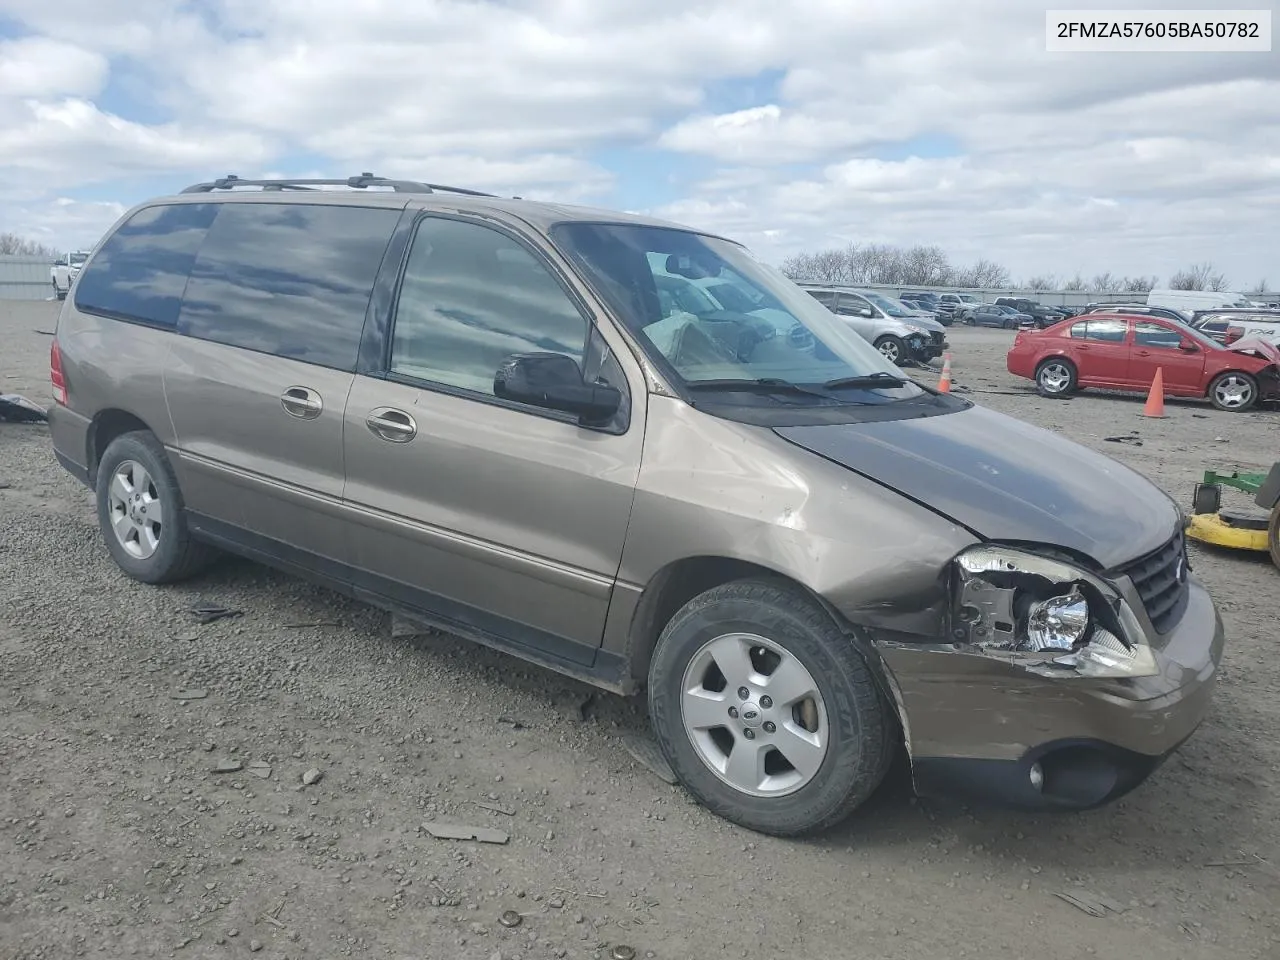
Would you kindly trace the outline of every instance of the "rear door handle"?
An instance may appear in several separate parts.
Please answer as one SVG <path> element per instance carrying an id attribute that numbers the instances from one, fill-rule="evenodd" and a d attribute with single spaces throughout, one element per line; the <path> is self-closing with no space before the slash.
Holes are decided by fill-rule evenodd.
<path id="1" fill-rule="evenodd" d="M 292 416 L 301 419 L 314 419 L 319 416 L 323 409 L 323 401 L 319 394 L 309 388 L 301 386 L 291 386 L 280 396 L 280 401 L 285 411 Z"/>
<path id="2" fill-rule="evenodd" d="M 414 439 L 417 430 L 416 422 L 412 416 L 401 410 L 389 407 L 379 407 L 371 411 L 366 419 L 366 426 L 378 437 L 389 442 L 404 443 Z"/>

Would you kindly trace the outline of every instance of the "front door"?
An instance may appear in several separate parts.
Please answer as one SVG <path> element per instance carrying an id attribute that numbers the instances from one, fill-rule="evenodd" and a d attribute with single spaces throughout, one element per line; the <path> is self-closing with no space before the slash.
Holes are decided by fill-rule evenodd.
<path id="1" fill-rule="evenodd" d="M 856 294 L 841 292 L 838 297 L 834 312 L 841 316 L 858 334 L 869 341 L 873 339 L 876 326 L 876 311 L 866 299 Z"/>
<path id="2" fill-rule="evenodd" d="M 1191 343 L 1191 338 L 1185 337 L 1170 324 L 1155 319 L 1137 321 L 1134 325 L 1134 340 L 1129 363 L 1129 376 L 1135 387 L 1146 389 L 1151 385 L 1157 369 L 1163 369 L 1163 386 L 1171 393 L 1199 395 L 1202 391 L 1201 386 L 1206 355 L 1197 343 L 1195 350 L 1184 350 L 1180 348 L 1184 341 Z"/>
<path id="3" fill-rule="evenodd" d="M 502 228 L 457 217 L 426 215 L 417 223 L 395 308 L 385 369 L 376 375 L 356 375 L 345 416 L 346 504 L 353 517 L 352 550 L 358 578 L 368 589 L 471 633 L 535 649 L 543 656 L 588 666 L 595 658 L 622 553 L 640 463 L 646 398 L 637 375 L 629 384 L 614 351 L 627 349 L 614 331 L 596 329 L 586 300 L 535 246 Z M 573 358 L 589 380 L 604 379 L 629 396 L 622 415 L 606 428 L 581 427 L 572 416 L 496 398 L 493 385 L 500 364 L 512 354 L 550 351 Z"/>

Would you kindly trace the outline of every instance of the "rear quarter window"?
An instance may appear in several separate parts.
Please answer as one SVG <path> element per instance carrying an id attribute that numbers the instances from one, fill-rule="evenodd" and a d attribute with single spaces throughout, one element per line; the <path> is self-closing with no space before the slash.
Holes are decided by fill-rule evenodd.
<path id="1" fill-rule="evenodd" d="M 341 370 L 354 370 L 367 305 L 388 241 L 402 213 L 400 209 L 295 203 L 223 203 L 192 268 L 178 328 L 189 336 Z"/>
<path id="2" fill-rule="evenodd" d="M 164 328 L 174 328 L 177 323 L 184 290 L 194 262 L 218 210 L 218 204 L 193 203 L 157 205 L 138 210 L 109 236 L 89 263 L 80 271 L 73 303 L 79 311 Z"/>

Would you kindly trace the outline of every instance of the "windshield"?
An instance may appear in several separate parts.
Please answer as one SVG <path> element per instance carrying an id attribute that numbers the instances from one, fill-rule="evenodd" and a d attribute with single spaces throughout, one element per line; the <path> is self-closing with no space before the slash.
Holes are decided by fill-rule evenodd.
<path id="1" fill-rule="evenodd" d="M 623 224 L 572 222 L 554 226 L 550 235 L 635 335 L 656 363 L 685 388 L 732 393 L 734 386 L 771 387 L 805 386 L 822 388 L 804 393 L 753 389 L 732 394 L 734 403 L 882 403 L 927 395 L 896 368 L 847 324 L 778 271 L 759 262 L 738 244 L 677 229 Z M 885 385 L 862 381 L 879 374 Z"/>
<path id="2" fill-rule="evenodd" d="M 859 294 L 874 303 L 890 316 L 901 318 L 916 318 L 916 313 L 900 301 L 872 292 L 862 292 Z"/>

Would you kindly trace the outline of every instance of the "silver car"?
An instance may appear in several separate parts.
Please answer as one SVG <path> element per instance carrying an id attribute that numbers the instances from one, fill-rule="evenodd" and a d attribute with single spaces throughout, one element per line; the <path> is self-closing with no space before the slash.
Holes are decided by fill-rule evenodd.
<path id="1" fill-rule="evenodd" d="M 854 331 L 877 348 L 884 357 L 899 367 L 910 362 L 926 362 L 940 356 L 949 345 L 946 341 L 944 328 L 936 321 L 908 310 L 871 291 L 839 289 L 832 287 L 806 287 L 806 292 L 833 312 L 842 317 Z"/>

